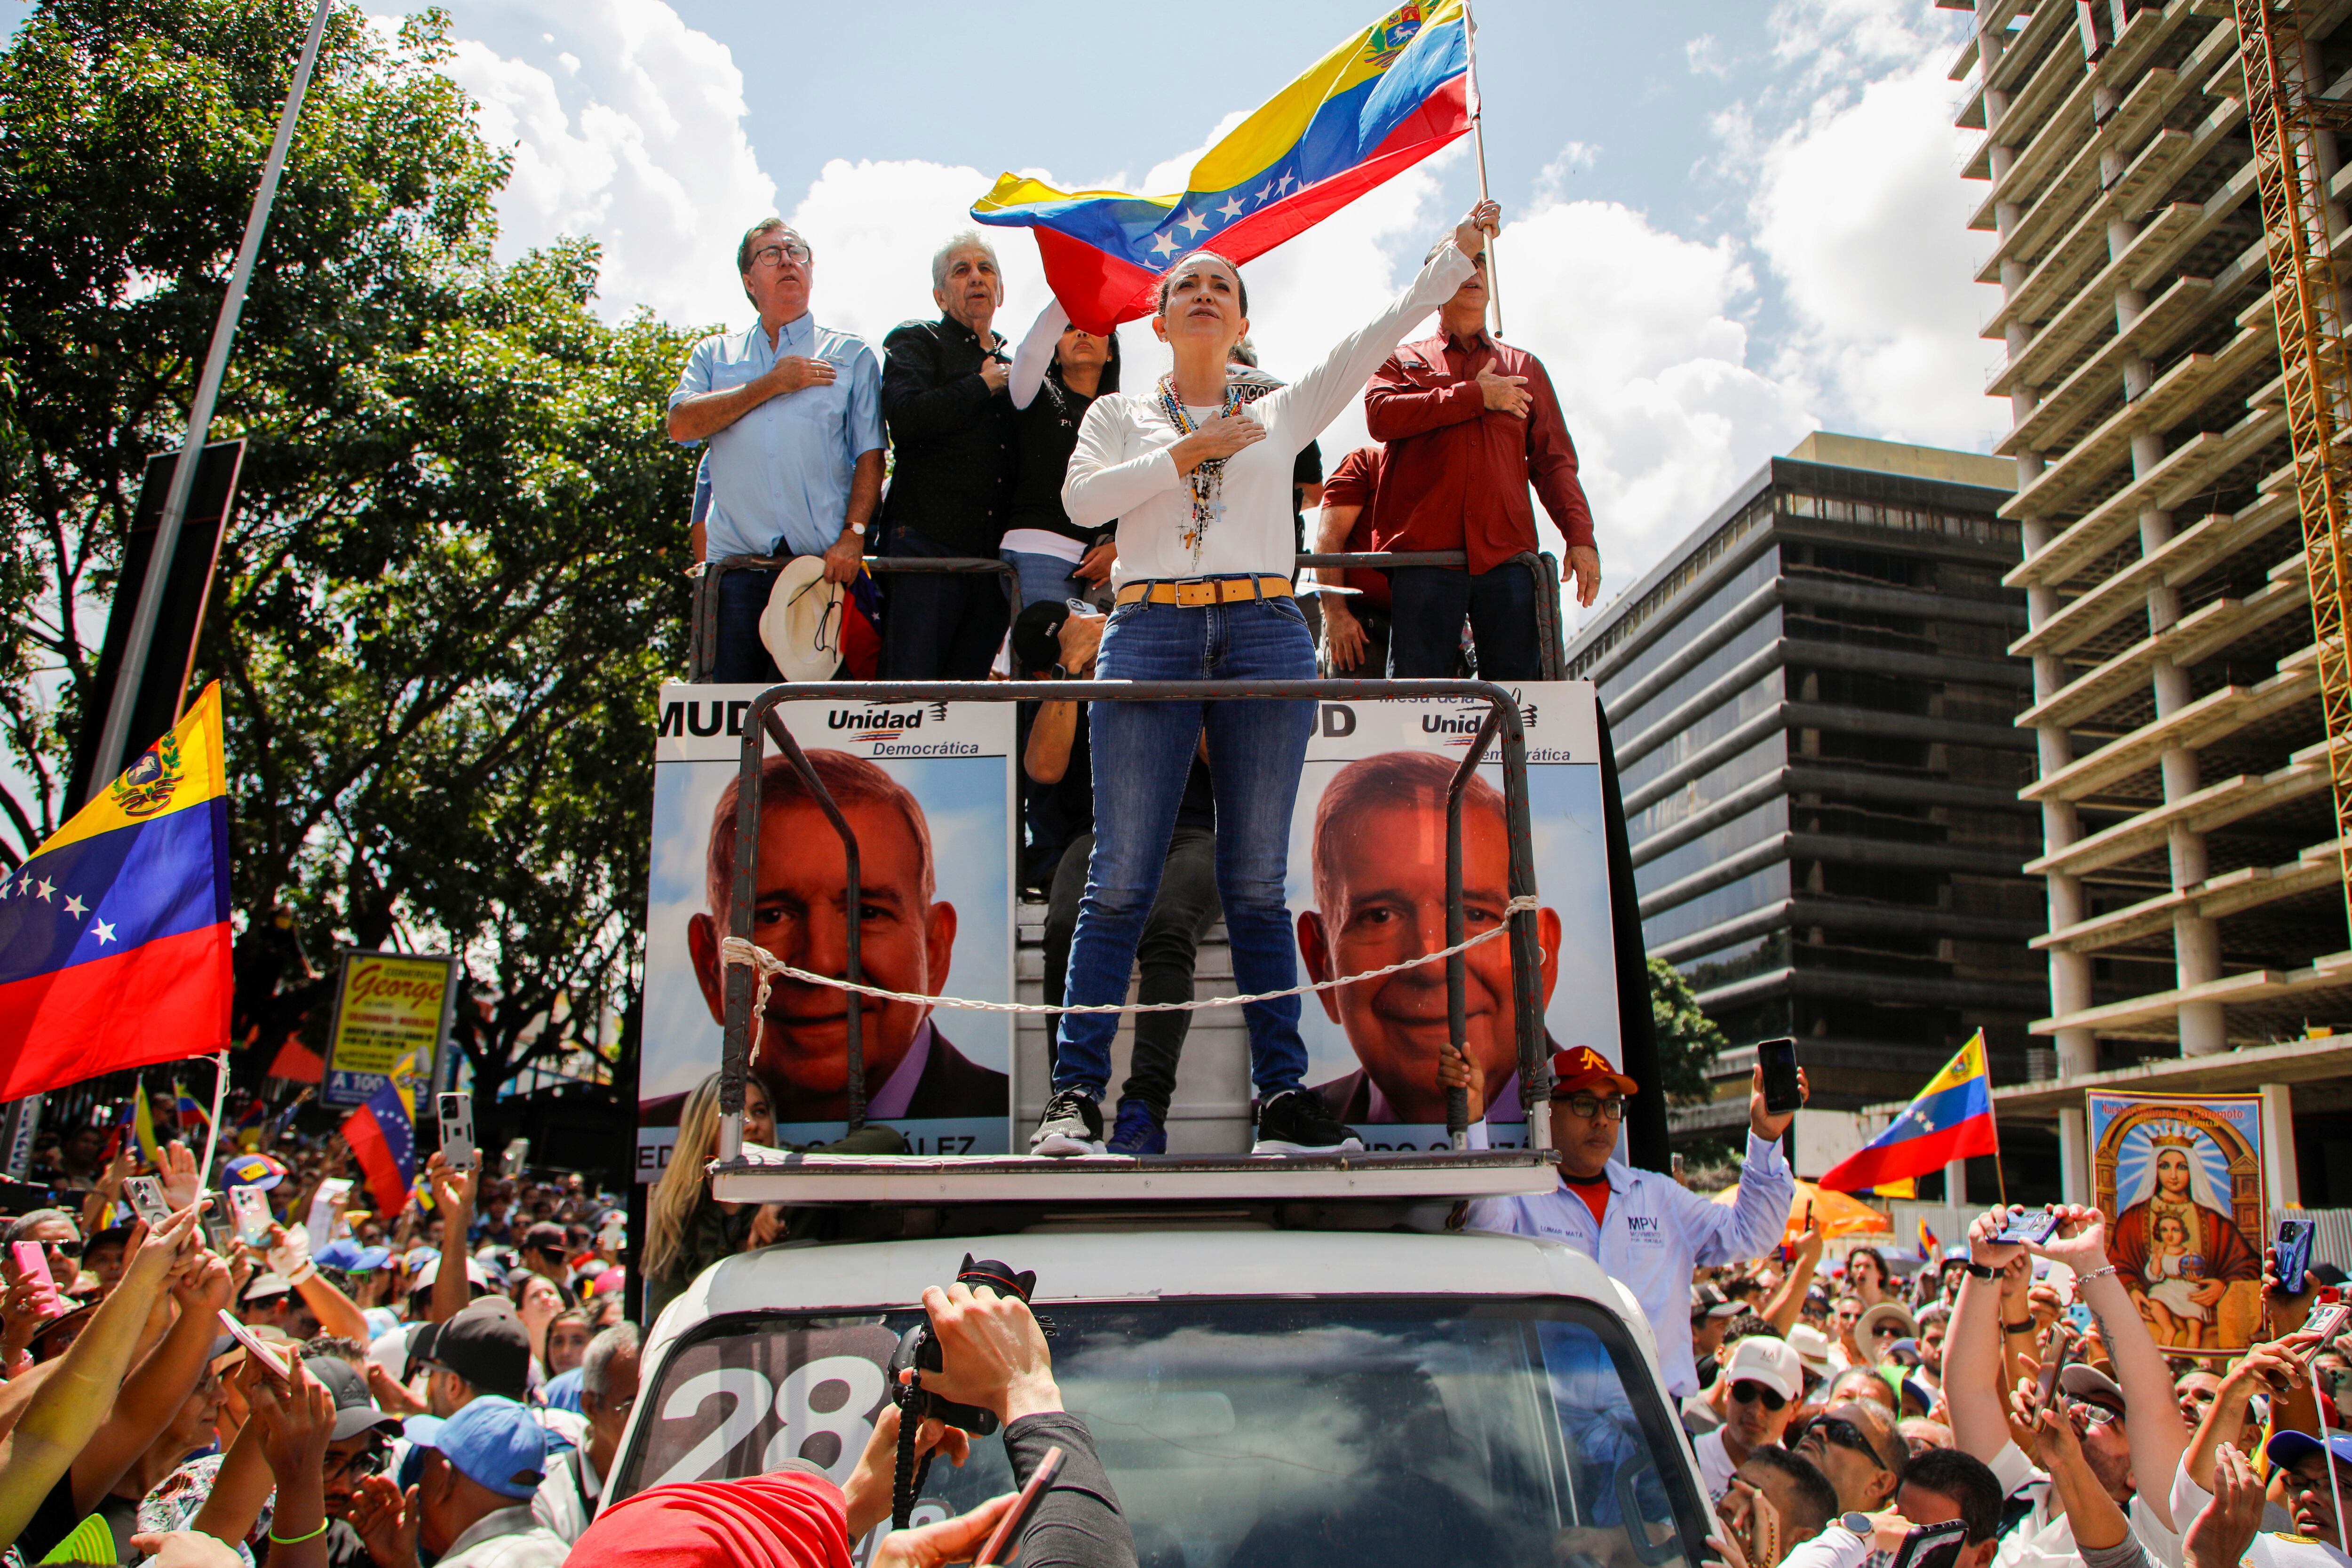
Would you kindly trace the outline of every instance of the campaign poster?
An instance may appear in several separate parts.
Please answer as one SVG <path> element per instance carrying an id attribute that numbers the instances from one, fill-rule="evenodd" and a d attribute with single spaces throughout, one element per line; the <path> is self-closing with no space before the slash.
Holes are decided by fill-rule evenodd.
<path id="1" fill-rule="evenodd" d="M 1012 703 L 898 704 L 791 701 L 777 710 L 857 836 L 861 872 L 861 965 L 866 983 L 893 991 L 1003 1002 L 1014 999 L 1013 868 L 1014 713 Z M 719 1071 L 725 1011 L 720 941 L 729 932 L 742 721 L 759 686 L 666 685 L 657 726 L 636 1174 L 642 1182 L 659 1179 L 689 1096 Z M 899 1129 L 917 1153 L 1002 1154 L 1009 1145 L 1012 1016 L 869 998 L 860 1011 L 869 1121 Z M 845 974 L 845 858 L 838 836 L 772 742 L 767 746 L 753 941 L 797 968 L 836 976 Z M 779 975 L 752 1048 L 751 1077 L 773 1118 L 773 1142 L 804 1146 L 841 1138 L 846 1120 L 845 993 Z"/>
<path id="2" fill-rule="evenodd" d="M 1452 697 L 1321 704 L 1294 815 L 1286 889 L 1304 979 L 1319 982 L 1368 972 L 1446 946 L 1445 791 L 1489 708 L 1483 700 Z M 1525 730 L 1547 1050 L 1589 1045 L 1614 1062 L 1622 1061 L 1598 734 L 1591 683 L 1553 682 L 1512 687 Z M 1373 1149 L 1411 1150 L 1448 1147 L 1436 1062 L 1449 1028 L 1444 961 L 1311 994 L 1301 1006 L 1311 1086 Z M 1491 1147 L 1523 1145 L 1509 937 L 1503 935 L 1466 953 L 1465 1005 L 1468 1052 L 1485 1075 Z M 1508 899 L 1508 854 L 1499 740 L 1465 793 L 1464 876 L 1465 936 L 1496 928 Z"/>
<path id="3" fill-rule="evenodd" d="M 457 961 L 449 956 L 347 950 L 343 952 L 321 1098 L 330 1107 L 363 1105 L 404 1061 L 417 1082 L 432 1085 L 439 1043 L 447 1034 L 456 999 Z"/>
<path id="4" fill-rule="evenodd" d="M 2189 1102 L 2162 1096 L 2093 1091 L 2087 1095 L 2095 1205 L 2108 1219 L 2107 1253 L 2158 1345 L 2173 1352 L 2239 1350 L 2252 1343 L 2261 1325 L 2261 1239 L 2266 1233 L 2259 1095 L 2212 1095 Z"/>

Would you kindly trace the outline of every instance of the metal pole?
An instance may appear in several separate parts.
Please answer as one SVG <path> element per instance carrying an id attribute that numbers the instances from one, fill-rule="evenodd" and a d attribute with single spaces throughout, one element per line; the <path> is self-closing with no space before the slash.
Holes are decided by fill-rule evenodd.
<path id="1" fill-rule="evenodd" d="M 1497 727 L 1496 717 L 1490 710 L 1450 784 L 1447 795 L 1447 875 L 1446 945 L 1457 946 L 1465 941 L 1466 921 L 1463 902 L 1463 793 L 1493 742 Z M 1449 1038 L 1467 1061 L 1465 953 L 1454 952 L 1446 959 Z M 1467 1150 L 1467 1088 L 1449 1087 L 1446 1090 L 1446 1116 L 1450 1142 L 1456 1151 Z"/>
<path id="2" fill-rule="evenodd" d="M 1465 0 L 1464 13 L 1467 69 L 1467 91 L 1478 179 L 1479 198 L 1482 204 L 1489 200 L 1486 154 L 1483 139 L 1483 100 L 1479 90 L 1475 54 L 1476 28 L 1468 0 Z M 1499 269 L 1496 241 L 1498 236 L 1488 236 L 1485 248 L 1487 261 L 1486 282 L 1489 307 L 1492 313 L 1493 333 L 1497 339 L 1503 335 L 1503 321 L 1499 295 Z"/>
<path id="3" fill-rule="evenodd" d="M 140 594 L 90 776 L 89 800 L 103 795 L 119 773 L 128 732 L 210 422 L 255 262 L 331 9 L 331 0 L 320 0 L 290 86 L 217 319 L 157 528 L 152 552 Z"/>

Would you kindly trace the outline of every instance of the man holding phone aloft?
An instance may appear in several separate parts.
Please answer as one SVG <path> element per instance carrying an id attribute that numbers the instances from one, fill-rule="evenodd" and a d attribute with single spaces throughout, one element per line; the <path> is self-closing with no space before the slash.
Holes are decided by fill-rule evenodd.
<path id="1" fill-rule="evenodd" d="M 1633 1291 L 1658 1334 L 1660 1368 L 1676 1401 L 1697 1392 L 1696 1356 L 1690 1336 L 1672 1334 L 1668 1325 L 1685 1321 L 1694 1268 L 1746 1261 L 1778 1243 L 1787 1226 L 1796 1181 L 1779 1144 L 1796 1110 L 1768 1113 L 1760 1066 L 1752 1074 L 1749 1131 L 1736 1204 L 1727 1208 L 1690 1191 L 1668 1175 L 1633 1169 L 1615 1156 L 1627 1100 L 1639 1086 L 1591 1047 L 1580 1046 L 1552 1056 L 1552 1130 L 1562 1172 L 1559 1185 L 1549 1194 L 1471 1200 L 1460 1213 L 1465 1226 L 1554 1239 L 1589 1256 Z M 1441 1049 L 1440 1081 L 1469 1090 L 1468 1120 L 1476 1125 L 1484 1115 L 1485 1083 L 1478 1067 L 1449 1044 Z M 1810 1089 L 1799 1070 L 1800 1103 Z"/>

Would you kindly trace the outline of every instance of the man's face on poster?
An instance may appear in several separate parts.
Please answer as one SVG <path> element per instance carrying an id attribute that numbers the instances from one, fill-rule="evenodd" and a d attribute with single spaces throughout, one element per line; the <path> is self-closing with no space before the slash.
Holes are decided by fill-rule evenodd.
<path id="1" fill-rule="evenodd" d="M 1330 908 L 1301 913 L 1297 924 L 1298 943 L 1310 978 L 1319 983 L 1436 952 L 1446 947 L 1445 812 L 1442 802 L 1403 801 L 1366 811 L 1335 837 L 1317 881 L 1325 885 Z M 1402 1123 L 1443 1122 L 1445 1096 L 1435 1081 L 1439 1049 L 1449 1037 L 1445 964 L 1443 961 L 1317 994 Z M 1491 1098 L 1517 1070 L 1518 1047 L 1512 1015 L 1512 965 L 1507 937 L 1474 946 L 1465 955 L 1466 1040 Z M 1464 814 L 1465 937 L 1474 937 L 1502 923 L 1508 897 L 1508 843 L 1500 812 L 1466 802 Z M 1537 916 L 1543 1000 L 1548 1004 L 1557 980 L 1561 924 L 1555 910 L 1543 908 Z"/>
<path id="2" fill-rule="evenodd" d="M 895 805 L 851 800 L 841 808 L 859 844 L 861 892 L 860 959 L 864 983 L 887 989 L 937 995 L 949 973 L 956 929 L 953 906 L 924 900 L 921 848 L 910 826 Z M 793 798 L 763 808 L 751 940 L 789 964 L 816 973 L 845 977 L 847 963 L 846 860 L 839 837 L 814 805 Z M 771 1089 L 777 1122 L 838 1120 L 846 1113 L 846 992 L 779 976 L 774 981 L 751 1065 Z M 929 1009 L 920 1004 L 859 999 L 867 1093 L 877 1090 L 903 1059 Z M 714 1021 L 725 1022 L 725 971 L 719 953 L 727 910 L 693 916 L 688 935 L 698 978 Z"/>

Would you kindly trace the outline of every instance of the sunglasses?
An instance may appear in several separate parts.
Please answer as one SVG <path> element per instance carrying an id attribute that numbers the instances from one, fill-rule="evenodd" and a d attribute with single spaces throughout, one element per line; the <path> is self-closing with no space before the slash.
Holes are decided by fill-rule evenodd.
<path id="1" fill-rule="evenodd" d="M 1754 1380 L 1741 1379 L 1733 1384 L 1730 1390 L 1732 1400 L 1744 1404 L 1761 1404 L 1768 1412 L 1779 1412 L 1788 1404 L 1786 1397 L 1775 1390 Z"/>
<path id="2" fill-rule="evenodd" d="M 1864 1455 L 1877 1469 L 1887 1470 L 1891 1468 L 1858 1426 L 1849 1420 L 1826 1415 L 1814 1417 L 1807 1426 L 1804 1435 L 1809 1436 L 1817 1432 L 1826 1443 Z"/>
<path id="3" fill-rule="evenodd" d="M 80 1240 L 49 1241 L 41 1244 L 47 1250 L 60 1257 L 77 1260 L 83 1254 L 84 1245 Z"/>
<path id="4" fill-rule="evenodd" d="M 1622 1097 L 1600 1098 L 1586 1092 L 1561 1098 L 1555 1102 L 1563 1105 L 1574 1115 L 1589 1120 L 1597 1118 L 1611 1121 L 1622 1121 L 1626 1102 Z"/>
<path id="5" fill-rule="evenodd" d="M 1900 1325 L 1884 1322 L 1874 1326 L 1871 1332 L 1874 1339 L 1906 1337 Z"/>

